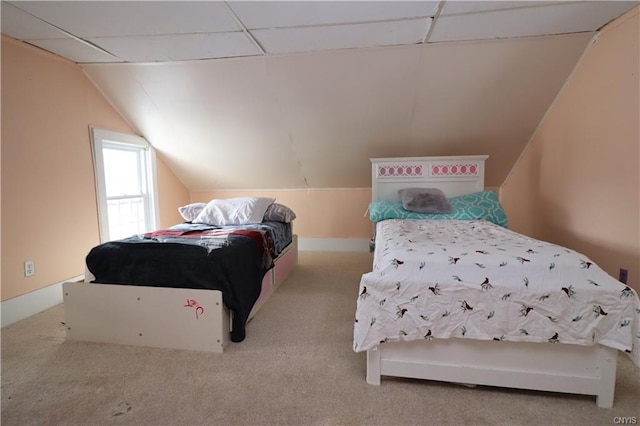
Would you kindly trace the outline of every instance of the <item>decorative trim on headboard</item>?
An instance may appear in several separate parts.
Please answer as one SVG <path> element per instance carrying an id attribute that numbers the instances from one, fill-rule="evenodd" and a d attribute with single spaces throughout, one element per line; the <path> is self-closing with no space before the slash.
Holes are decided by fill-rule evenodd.
<path id="1" fill-rule="evenodd" d="M 399 165 L 386 165 L 378 167 L 378 177 L 422 177 L 424 172 L 423 166 L 420 164 L 413 164 Z"/>
<path id="2" fill-rule="evenodd" d="M 479 162 L 463 162 L 463 163 L 447 161 L 448 162 L 433 162 L 429 171 L 430 176 L 479 176 L 480 166 Z"/>
<path id="3" fill-rule="evenodd" d="M 439 188 L 449 197 L 457 196 L 484 190 L 484 175 L 486 155 L 470 155 L 466 156 L 407 157 L 372 158 L 372 200 L 399 200 L 399 189 L 414 187 L 425 188 Z"/>

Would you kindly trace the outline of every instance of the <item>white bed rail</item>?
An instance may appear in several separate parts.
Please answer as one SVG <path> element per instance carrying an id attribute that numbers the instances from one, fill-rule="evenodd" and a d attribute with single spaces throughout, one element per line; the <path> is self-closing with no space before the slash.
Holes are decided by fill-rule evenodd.
<path id="1" fill-rule="evenodd" d="M 597 396 L 596 402 L 599 407 L 608 408 L 613 406 L 618 351 L 601 345 L 586 346 L 563 344 L 546 344 L 519 342 L 499 342 L 464 339 L 444 339 L 440 340 L 384 343 L 376 349 L 367 351 L 367 383 L 379 386 L 381 376 L 391 376 L 534 390 L 549 391 Z"/>

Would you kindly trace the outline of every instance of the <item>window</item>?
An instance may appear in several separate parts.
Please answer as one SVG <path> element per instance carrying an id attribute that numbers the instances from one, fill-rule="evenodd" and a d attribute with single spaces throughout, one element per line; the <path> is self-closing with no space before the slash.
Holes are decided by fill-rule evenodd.
<path id="1" fill-rule="evenodd" d="M 112 132 L 91 127 L 91 133 L 98 202 L 98 210 L 101 238 L 102 242 L 115 240 L 150 231 L 155 229 L 157 214 L 156 201 L 157 197 L 156 183 L 155 154 L 153 149 L 145 139 L 137 136 Z"/>

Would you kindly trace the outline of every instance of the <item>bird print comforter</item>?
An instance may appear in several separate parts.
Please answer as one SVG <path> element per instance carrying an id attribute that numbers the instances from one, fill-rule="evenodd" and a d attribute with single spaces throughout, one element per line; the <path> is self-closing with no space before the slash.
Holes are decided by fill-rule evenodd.
<path id="1" fill-rule="evenodd" d="M 585 256 L 570 249 L 524 236 L 486 221 L 393 219 L 377 222 L 373 271 L 362 276 L 357 302 L 353 349 L 357 352 L 369 350 L 384 342 L 454 338 L 591 345 L 597 343 L 630 353 L 636 365 L 640 366 L 640 302 L 634 290 L 611 277 Z"/>

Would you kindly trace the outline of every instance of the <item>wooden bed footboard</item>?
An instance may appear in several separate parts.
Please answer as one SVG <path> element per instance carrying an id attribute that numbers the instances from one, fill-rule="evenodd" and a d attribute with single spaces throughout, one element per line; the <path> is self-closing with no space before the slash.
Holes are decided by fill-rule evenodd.
<path id="1" fill-rule="evenodd" d="M 98 285 L 66 281 L 63 286 L 63 299 L 68 340 L 72 340 L 203 351 L 222 353 L 225 346 L 230 342 L 231 318 L 232 313 L 224 306 L 221 291 L 211 290 L 102 284 Z M 263 280 L 261 294 L 250 314 L 249 319 L 253 317 L 269 297 L 296 267 L 298 256 L 297 236 L 295 234 L 292 242 L 275 261 L 274 267 L 267 272 Z"/>
<path id="2" fill-rule="evenodd" d="M 202 290 L 101 284 L 97 285 L 67 282 L 63 284 L 65 316 L 68 340 L 75 340 L 143 346 L 221 352 L 224 346 L 229 340 L 229 316 L 223 307 L 221 292 L 216 290 Z"/>
<path id="3" fill-rule="evenodd" d="M 444 339 L 443 340 L 385 343 L 367 352 L 367 383 L 379 386 L 381 376 L 391 376 L 461 383 L 589 395 L 595 395 L 597 407 L 608 408 L 613 407 L 618 350 L 600 345 L 586 346 L 562 344 L 480 341 L 476 340 Z"/>

